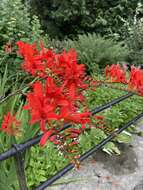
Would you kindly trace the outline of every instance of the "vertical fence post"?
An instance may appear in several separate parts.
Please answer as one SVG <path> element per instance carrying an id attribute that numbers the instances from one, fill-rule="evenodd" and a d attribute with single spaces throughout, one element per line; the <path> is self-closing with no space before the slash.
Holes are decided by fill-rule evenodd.
<path id="1" fill-rule="evenodd" d="M 16 155 L 14 156 L 16 169 L 18 179 L 20 190 L 28 190 L 26 179 L 25 175 L 24 166 L 24 160 L 22 156 L 22 153 L 23 152 L 19 151 L 19 145 L 15 144 L 13 144 L 13 148 L 14 147 L 16 151 Z"/>

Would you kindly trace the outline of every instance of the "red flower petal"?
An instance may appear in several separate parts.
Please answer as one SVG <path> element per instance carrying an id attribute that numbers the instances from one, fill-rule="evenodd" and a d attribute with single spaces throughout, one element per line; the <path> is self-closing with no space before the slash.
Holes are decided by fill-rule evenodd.
<path id="1" fill-rule="evenodd" d="M 54 130 L 47 130 L 49 131 L 45 132 L 40 141 L 40 144 L 41 146 L 45 146 L 46 143 L 48 138 L 54 133 Z"/>

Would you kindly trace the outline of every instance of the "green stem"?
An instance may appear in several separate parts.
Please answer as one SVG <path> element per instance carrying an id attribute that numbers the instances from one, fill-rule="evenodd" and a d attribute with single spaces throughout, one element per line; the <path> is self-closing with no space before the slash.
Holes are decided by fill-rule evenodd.
<path id="1" fill-rule="evenodd" d="M 3 152 L 5 149 L 3 145 L 2 138 L 0 136 L 0 142 Z"/>

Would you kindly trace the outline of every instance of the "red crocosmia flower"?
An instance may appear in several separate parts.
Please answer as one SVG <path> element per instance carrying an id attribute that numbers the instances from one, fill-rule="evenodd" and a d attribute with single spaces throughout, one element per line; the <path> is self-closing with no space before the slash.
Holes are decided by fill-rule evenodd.
<path id="1" fill-rule="evenodd" d="M 55 98 L 55 97 L 59 99 L 59 97 L 60 99 L 62 95 L 62 91 L 61 88 L 57 86 L 53 78 L 52 77 L 48 77 L 46 80 L 46 96 L 50 98 L 51 100 L 51 98 Z"/>
<path id="2" fill-rule="evenodd" d="M 112 66 L 107 65 L 105 70 L 106 78 L 106 79 L 110 79 L 112 83 L 113 82 L 120 82 L 126 84 L 127 82 L 126 77 L 126 73 L 124 69 L 122 68 L 121 67 L 118 63 L 117 65 L 110 65 Z"/>
<path id="3" fill-rule="evenodd" d="M 51 50 L 45 49 L 42 43 L 41 48 L 42 49 L 38 51 L 35 44 L 30 45 L 29 43 L 25 43 L 20 41 L 17 44 L 19 48 L 19 53 L 24 59 L 23 65 L 23 69 L 35 76 L 37 75 L 43 78 L 44 78 L 53 74 L 63 81 L 64 86 L 68 88 L 73 84 L 77 87 L 85 89 L 87 86 L 85 83 L 84 79 L 85 75 L 85 66 L 82 64 L 77 64 L 77 58 L 76 51 L 72 49 L 71 49 L 67 52 L 65 51 L 60 54 L 56 54 Z"/>
<path id="4" fill-rule="evenodd" d="M 59 116 L 59 118 L 64 119 L 65 123 L 66 123 L 70 122 L 69 123 L 73 122 L 79 124 L 85 124 L 90 123 L 90 119 L 91 113 L 87 112 L 79 113 L 75 110 L 70 110 L 67 108 L 63 108 L 62 107 L 61 112 Z"/>
<path id="5" fill-rule="evenodd" d="M 76 123 L 84 124 L 89 123 L 90 123 L 90 119 L 91 113 L 89 112 L 84 112 L 82 113 L 76 113 L 72 115 L 71 116 L 71 120 L 72 120 Z"/>
<path id="6" fill-rule="evenodd" d="M 77 64 L 77 58 L 76 51 L 72 49 L 71 49 L 67 52 L 64 51 L 60 56 L 59 54 L 58 61 L 59 65 L 61 69 L 56 72 L 62 72 L 60 73 L 59 73 L 62 77 L 64 81 L 66 81 L 67 84 L 66 85 L 68 86 L 72 84 L 72 83 L 76 84 L 74 85 L 81 88 L 85 88 L 87 87 L 84 82 L 83 79 L 85 76 L 85 66 L 82 64 Z"/>
<path id="7" fill-rule="evenodd" d="M 45 89 L 46 97 L 48 102 L 52 102 L 55 103 L 55 107 L 62 108 L 62 107 L 66 108 L 65 107 L 69 109 L 72 109 L 73 105 L 72 103 L 74 103 L 70 101 L 70 97 L 68 95 L 67 89 L 64 89 L 66 88 L 62 85 L 61 87 L 57 86 L 53 78 L 49 77 L 48 77 L 46 81 L 46 85 Z"/>
<path id="8" fill-rule="evenodd" d="M 27 95 L 27 104 L 24 108 L 29 110 L 31 115 L 30 123 L 32 124 L 39 123 L 41 131 L 45 134 L 42 136 L 40 143 L 43 147 L 45 145 L 48 139 L 54 143 L 54 144 L 66 147 L 66 141 L 64 144 L 60 137 L 54 134 L 59 131 L 59 127 L 63 128 L 63 125 L 67 123 L 76 124 L 80 124 L 81 128 L 81 133 L 86 128 L 86 124 L 91 125 L 91 114 L 89 113 L 87 108 L 83 110 L 83 114 L 79 112 L 79 106 L 83 103 L 84 97 L 84 91 L 88 87 L 85 75 L 85 65 L 77 63 L 77 55 L 75 50 L 71 49 L 68 52 L 64 51 L 61 53 L 56 53 L 51 50 L 45 49 L 43 43 L 40 44 L 40 50 L 36 48 L 35 44 L 31 45 L 27 43 L 22 42 L 18 42 L 19 49 L 19 53 L 24 59 L 23 65 L 23 69 L 33 75 L 44 79 L 43 82 L 35 82 L 32 86 L 32 90 Z M 72 143 L 75 138 L 78 138 L 80 130 L 75 129 L 72 131 L 68 131 L 68 137 L 71 141 Z M 67 136 L 63 132 L 64 137 Z M 53 127 L 55 131 L 53 133 Z M 69 139 L 65 139 L 68 141 Z"/>
<path id="9" fill-rule="evenodd" d="M 69 87 L 67 87 L 67 96 L 69 100 L 70 102 L 71 100 L 71 103 L 75 104 L 73 103 L 77 101 L 80 102 L 84 101 L 84 99 L 85 99 L 83 94 L 81 91 L 80 92 L 78 87 L 76 87 L 75 83 L 71 83 L 73 84 L 69 85 Z"/>
<path id="10" fill-rule="evenodd" d="M 30 73 L 34 76 L 38 76 L 42 78 L 46 78 L 49 73 L 49 69 L 51 73 L 51 69 L 53 66 L 54 61 L 55 57 L 54 55 L 55 55 L 52 51 L 52 50 L 45 49 L 43 44 L 40 45 L 41 49 L 42 50 L 38 50 L 35 43 L 31 45 L 32 44 L 21 42 L 23 41 L 18 41 L 17 44 L 19 49 L 18 53 L 24 58 L 24 61 L 22 67 L 24 70 Z"/>
<path id="11" fill-rule="evenodd" d="M 17 44 L 18 48 L 19 46 L 18 54 L 24 58 L 26 60 L 31 60 L 32 62 L 34 55 L 35 57 L 38 53 L 38 50 L 36 48 L 36 44 L 35 43 L 31 45 L 29 43 L 25 43 L 21 41 L 18 41 Z"/>
<path id="12" fill-rule="evenodd" d="M 50 139 L 50 137 L 55 131 L 51 129 L 47 131 L 43 134 L 43 135 L 40 141 L 40 145 L 42 146 L 46 146 L 45 145 L 47 141 L 49 137 Z"/>
<path id="13" fill-rule="evenodd" d="M 70 143 L 69 146 L 71 147 L 79 144 L 79 142 L 78 141 L 74 141 Z M 80 133 L 79 132 L 79 134 L 80 134 Z"/>
<path id="14" fill-rule="evenodd" d="M 18 50 L 19 55 L 21 55 L 24 59 L 24 61 L 22 67 L 24 70 L 30 73 L 34 76 L 39 74 L 40 73 L 41 75 L 41 72 L 45 72 L 45 68 L 43 63 L 41 61 L 38 56 L 39 56 L 39 52 L 36 47 L 36 44 L 34 44 L 30 45 L 29 43 L 25 43 L 21 41 L 18 41 L 17 44 L 19 48 L 19 52 Z"/>
<path id="15" fill-rule="evenodd" d="M 86 129 L 86 125 L 83 124 L 81 127 L 82 130 L 85 130 Z"/>
<path id="16" fill-rule="evenodd" d="M 20 127 L 21 122 L 16 119 L 16 116 L 12 116 L 10 112 L 8 112 L 7 115 L 4 116 L 3 123 L 2 121 L 1 131 L 5 132 L 6 134 L 10 136 L 14 136 L 19 134 L 20 130 L 19 125 Z"/>
<path id="17" fill-rule="evenodd" d="M 54 135 L 50 137 L 50 142 L 52 142 L 56 140 L 58 138 L 56 137 L 58 136 Z"/>
<path id="18" fill-rule="evenodd" d="M 130 74 L 130 78 L 128 82 L 128 84 L 129 88 L 135 90 L 141 94 L 142 94 L 143 84 L 143 72 L 139 67 L 137 68 L 133 66 L 131 68 Z"/>
<path id="19" fill-rule="evenodd" d="M 24 108 L 30 111 L 31 115 L 31 122 L 29 123 L 33 124 L 37 122 L 40 122 L 40 126 L 42 131 L 45 132 L 46 130 L 46 122 L 49 120 L 56 120 L 58 119 L 58 115 L 55 112 L 56 105 L 53 98 L 49 99 L 46 96 L 43 86 L 41 82 L 35 82 L 35 84 L 33 86 L 33 92 L 28 93 L 27 96 L 27 101 L 28 103 Z"/>
<path id="20" fill-rule="evenodd" d="M 80 137 L 79 136 L 79 134 L 75 133 L 71 133 L 69 137 L 73 139 Z"/>
<path id="21" fill-rule="evenodd" d="M 73 128 L 69 128 L 71 129 L 66 129 L 68 130 L 66 131 L 70 133 L 81 134 L 81 130 Z"/>
<path id="22" fill-rule="evenodd" d="M 95 114 L 94 118 L 99 120 L 103 120 L 104 118 L 104 116 L 96 115 Z"/>

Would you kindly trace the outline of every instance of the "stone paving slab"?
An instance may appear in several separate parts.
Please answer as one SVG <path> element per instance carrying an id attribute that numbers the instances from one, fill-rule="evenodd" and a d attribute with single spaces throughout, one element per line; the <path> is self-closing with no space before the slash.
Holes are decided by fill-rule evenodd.
<path id="1" fill-rule="evenodd" d="M 118 155 L 110 156 L 100 151 L 84 161 L 81 166 L 80 170 L 73 170 L 60 179 L 60 180 L 56 182 L 61 184 L 59 185 L 53 185 L 45 190 L 143 190 L 143 137 L 141 137 L 135 136 L 133 141 L 131 144 L 127 145 L 121 145 L 120 149 L 121 149 L 122 154 L 118 156 L 116 156 Z M 143 125 L 139 127 L 143 129 Z"/>

